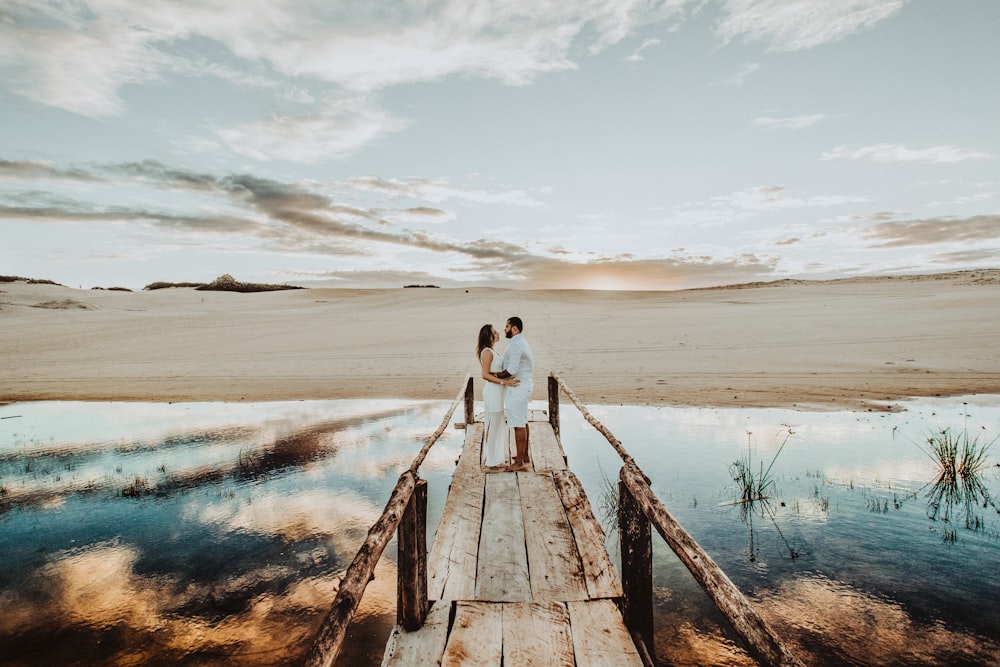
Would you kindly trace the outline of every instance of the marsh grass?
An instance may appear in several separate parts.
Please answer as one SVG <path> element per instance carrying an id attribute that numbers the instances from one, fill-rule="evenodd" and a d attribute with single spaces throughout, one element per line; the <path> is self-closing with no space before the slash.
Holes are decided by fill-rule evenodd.
<path id="1" fill-rule="evenodd" d="M 794 432 L 790 426 L 784 424 L 784 438 L 765 468 L 764 459 L 755 460 L 753 454 L 753 433 L 748 430 L 746 453 L 730 465 L 730 475 L 737 484 L 738 498 L 729 504 L 739 505 L 741 521 L 749 527 L 749 539 L 747 549 L 748 558 L 752 563 L 756 560 L 759 549 L 759 544 L 756 539 L 753 518 L 755 511 L 759 511 L 760 516 L 769 520 L 786 548 L 789 558 L 793 560 L 801 555 L 800 550 L 793 546 L 785 536 L 776 520 L 777 510 L 771 500 L 776 493 L 776 480 L 773 472 L 775 463 Z"/>
<path id="2" fill-rule="evenodd" d="M 775 492 L 775 481 L 772 472 L 775 463 L 793 433 L 787 426 L 783 440 L 765 469 L 763 459 L 755 463 L 753 456 L 752 432 L 747 431 L 747 444 L 746 453 L 730 465 L 730 473 L 740 492 L 739 503 L 750 503 L 767 499 Z"/>
<path id="3" fill-rule="evenodd" d="M 991 508 L 1000 513 L 997 500 L 985 483 L 984 476 L 987 470 L 995 466 L 989 462 L 989 453 L 998 436 L 987 442 L 981 441 L 985 426 L 973 435 L 969 430 L 966 415 L 966 423 L 960 432 L 947 427 L 931 435 L 921 447 L 936 465 L 936 476 L 927 494 L 928 502 L 927 514 L 932 520 L 953 521 L 960 517 L 967 529 L 981 531 L 985 529 L 985 522 L 980 510 Z M 955 541 L 946 535 L 948 541 Z"/>
<path id="4" fill-rule="evenodd" d="M 152 488 L 149 482 L 144 477 L 136 476 L 131 483 L 122 488 L 121 497 L 137 498 L 152 492 Z"/>
<path id="5" fill-rule="evenodd" d="M 609 536 L 618 532 L 620 524 L 619 518 L 620 506 L 620 496 L 618 483 L 609 478 L 598 461 L 598 466 L 601 476 L 602 481 L 598 501 L 602 522 L 607 528 L 606 534 Z"/>

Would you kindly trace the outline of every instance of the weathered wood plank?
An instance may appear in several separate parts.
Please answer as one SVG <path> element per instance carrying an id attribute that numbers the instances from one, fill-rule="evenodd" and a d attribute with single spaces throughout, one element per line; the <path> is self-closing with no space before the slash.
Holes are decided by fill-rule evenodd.
<path id="1" fill-rule="evenodd" d="M 441 663 L 442 667 L 475 667 L 481 665 L 485 667 L 499 667 L 502 659 L 502 605 L 482 602 L 457 602 L 454 624 L 447 643 Z"/>
<path id="2" fill-rule="evenodd" d="M 438 602 L 430 608 L 423 626 L 420 630 L 409 632 L 397 624 L 388 640 L 382 663 L 383 667 L 438 667 L 447 642 L 451 608 L 451 602 Z"/>
<path id="3" fill-rule="evenodd" d="M 534 602 L 579 600 L 589 599 L 579 553 L 561 499 L 550 474 L 521 472 L 517 474 L 520 496 L 532 598 Z"/>
<path id="4" fill-rule="evenodd" d="M 428 566 L 428 597 L 432 600 L 472 599 L 474 595 L 485 478 L 478 461 L 482 443 L 483 423 L 476 423 L 466 431 L 466 442 L 456 468 L 439 525 L 435 535 Z"/>
<path id="5" fill-rule="evenodd" d="M 557 602 L 542 603 L 508 603 L 503 606 L 503 665 L 521 667 L 527 665 L 537 665 L 543 667 L 574 667 L 574 655 L 569 614 L 564 604 Z"/>
<path id="6" fill-rule="evenodd" d="M 552 475 L 564 507 L 579 550 L 589 596 L 594 599 L 603 598 L 620 598 L 623 594 L 620 580 L 607 551 L 604 532 L 594 516 L 588 499 L 579 481 L 570 470 L 553 471 Z"/>
<path id="7" fill-rule="evenodd" d="M 576 662 L 576 667 L 606 666 L 643 667 L 641 659 L 625 626 L 617 606 L 610 600 L 573 601 L 567 604 L 569 611 Z"/>
<path id="8" fill-rule="evenodd" d="M 466 435 L 462 451 L 460 454 L 453 477 L 453 480 L 464 475 L 481 470 L 482 452 L 484 433 L 484 424 L 481 422 L 477 422 L 466 428 Z"/>
<path id="9" fill-rule="evenodd" d="M 549 420 L 548 414 L 543 410 L 532 409 L 534 410 L 529 410 L 528 417 L 529 422 L 548 422 Z"/>
<path id="10" fill-rule="evenodd" d="M 546 422 L 534 422 L 529 425 L 530 433 L 529 455 L 535 471 L 552 470 L 563 470 L 567 468 L 566 460 L 561 447 L 550 425 Z"/>
<path id="11" fill-rule="evenodd" d="M 489 601 L 531 601 L 531 591 L 529 583 L 524 528 L 516 473 L 500 473 L 486 475 L 485 494 L 479 550 L 479 558 L 476 576 L 475 599 Z"/>
<path id="12" fill-rule="evenodd" d="M 802 663 L 784 644 L 737 587 L 714 561 L 676 520 L 652 492 L 642 472 L 633 464 L 626 464 L 621 471 L 620 478 L 650 522 L 673 550 L 736 630 L 746 641 L 753 654 L 764 664 L 786 667 L 801 667 Z"/>

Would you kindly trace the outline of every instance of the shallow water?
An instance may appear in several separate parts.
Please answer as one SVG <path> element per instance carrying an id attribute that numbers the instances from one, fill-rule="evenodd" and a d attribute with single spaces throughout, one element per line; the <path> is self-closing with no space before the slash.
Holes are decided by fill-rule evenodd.
<path id="1" fill-rule="evenodd" d="M 446 402 L 315 401 L 251 404 L 28 403 L 0 407 L 0 664 L 285 664 L 301 657 L 334 596 L 339 578 L 382 508 L 396 479 L 443 417 Z M 901 413 L 877 413 L 593 406 L 591 411 L 612 430 L 651 478 L 654 491 L 794 648 L 812 664 L 1000 664 L 1000 581 L 995 575 L 1000 549 L 1000 516 L 991 504 L 953 507 L 948 521 L 928 518 L 936 466 L 921 446 L 934 431 L 966 429 L 986 444 L 1000 432 L 1000 396 L 976 399 L 911 401 Z M 663 664 L 752 664 L 721 616 L 662 540 L 654 536 L 657 653 Z M 621 461 L 570 404 L 562 406 L 562 437 L 571 467 L 585 485 L 597 515 L 611 500 Z M 339 664 L 376 664 L 395 615 L 395 545 L 389 546 L 366 596 Z M 420 470 L 429 483 L 429 534 L 438 522 L 463 432 L 448 429 Z M 753 471 L 770 468 L 769 500 L 733 505 L 741 493 L 729 472 L 732 462 L 749 455 Z M 990 495 L 1000 492 L 996 451 L 990 451 L 980 477 Z M 612 524 L 606 523 L 610 551 L 617 554 Z"/>

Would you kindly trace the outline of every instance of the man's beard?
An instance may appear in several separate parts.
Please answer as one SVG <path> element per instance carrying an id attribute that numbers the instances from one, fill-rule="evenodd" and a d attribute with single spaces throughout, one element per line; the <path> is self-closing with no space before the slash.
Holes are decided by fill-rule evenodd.
<path id="1" fill-rule="evenodd" d="M 512 331 L 506 331 L 505 333 L 505 337 L 509 339 L 513 337 Z"/>

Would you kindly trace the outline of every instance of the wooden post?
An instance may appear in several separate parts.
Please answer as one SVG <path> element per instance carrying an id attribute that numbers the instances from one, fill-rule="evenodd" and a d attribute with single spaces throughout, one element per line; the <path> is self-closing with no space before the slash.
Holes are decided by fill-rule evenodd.
<path id="1" fill-rule="evenodd" d="M 426 522 L 427 506 L 427 481 L 419 478 L 404 512 L 398 530 L 397 623 L 410 632 L 422 627 L 429 609 L 428 596 L 427 571 Z"/>
<path id="2" fill-rule="evenodd" d="M 549 420 L 555 435 L 558 439 L 560 434 L 559 401 L 559 385 L 558 381 L 551 373 L 548 378 L 548 404 Z"/>
<path id="3" fill-rule="evenodd" d="M 620 478 L 644 514 L 685 565 L 741 637 L 745 640 L 750 651 L 762 664 L 778 667 L 803 667 L 802 662 L 790 651 L 742 593 L 715 562 L 677 521 L 653 493 L 641 470 L 634 464 L 626 463 L 622 469 Z"/>
<path id="4" fill-rule="evenodd" d="M 400 477 L 381 516 L 370 529 L 366 539 L 342 578 L 336 597 L 325 619 L 303 664 L 309 667 L 331 667 L 339 654 L 349 625 L 359 605 L 365 589 L 372 577 L 376 564 L 399 524 L 403 512 L 408 504 L 416 483 L 416 475 L 411 471 L 406 471 Z"/>
<path id="5" fill-rule="evenodd" d="M 619 484 L 619 495 L 618 518 L 623 594 L 623 614 L 626 626 L 633 635 L 643 642 L 648 653 L 654 655 L 654 635 L 652 569 L 652 543 L 650 523 L 628 488 L 622 474 Z"/>
<path id="6" fill-rule="evenodd" d="M 474 384 L 473 377 L 470 376 L 465 390 L 465 422 L 468 428 L 475 421 L 474 405 Z"/>

